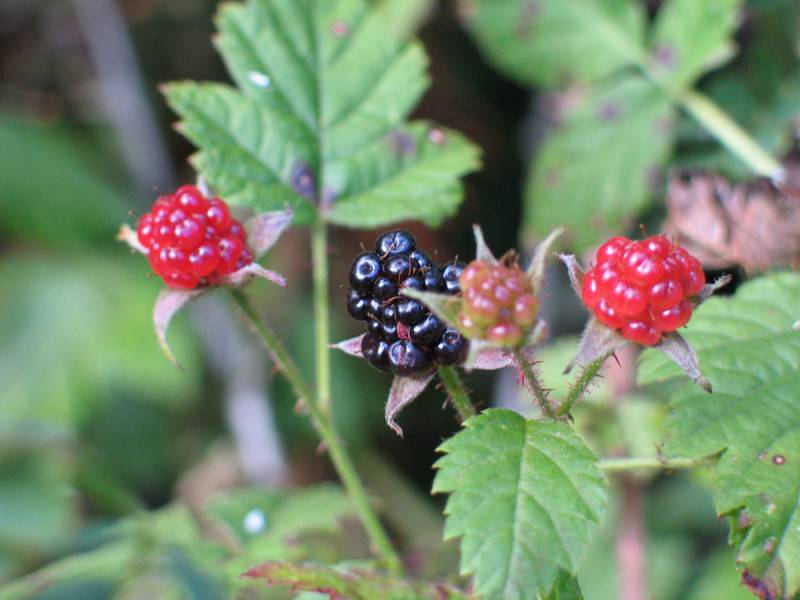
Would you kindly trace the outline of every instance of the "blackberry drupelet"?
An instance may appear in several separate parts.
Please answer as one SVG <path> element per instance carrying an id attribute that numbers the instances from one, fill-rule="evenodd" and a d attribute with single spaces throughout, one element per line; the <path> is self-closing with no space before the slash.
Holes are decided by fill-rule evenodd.
<path id="1" fill-rule="evenodd" d="M 406 376 L 429 371 L 437 365 L 453 365 L 463 363 L 467 356 L 468 342 L 457 330 L 448 327 L 425 306 L 417 300 L 402 296 L 402 288 L 451 294 L 460 294 L 459 278 L 464 268 L 464 263 L 452 262 L 442 266 L 436 265 L 428 253 L 416 247 L 416 240 L 412 234 L 402 229 L 383 233 L 377 240 L 374 252 L 364 252 L 355 257 L 349 273 L 350 288 L 347 297 L 347 311 L 353 318 L 365 322 L 367 331 L 362 340 L 361 350 L 365 359 L 377 370 Z"/>

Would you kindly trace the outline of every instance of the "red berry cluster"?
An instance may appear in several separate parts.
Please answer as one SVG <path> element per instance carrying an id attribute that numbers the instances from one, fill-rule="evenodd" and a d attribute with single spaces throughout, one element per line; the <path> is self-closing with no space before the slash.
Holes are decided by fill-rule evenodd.
<path id="1" fill-rule="evenodd" d="M 492 265 L 482 261 L 475 260 L 468 265 L 461 275 L 460 280 L 464 301 L 459 320 L 462 329 L 471 338 L 487 340 L 508 347 L 518 346 L 523 340 L 526 332 L 534 323 L 536 319 L 538 304 L 530 279 L 521 271 L 517 265 L 507 266 L 500 264 Z"/>
<path id="2" fill-rule="evenodd" d="M 705 278 L 700 261 L 663 236 L 653 236 L 641 241 L 632 241 L 623 237 L 614 237 L 601 246 L 596 254 L 597 265 L 585 274 L 582 291 L 583 301 L 601 323 L 620 332 L 626 339 L 648 346 L 658 343 L 663 333 L 675 331 L 689 321 L 694 307 L 689 298 L 700 293 L 705 284 Z"/>
<path id="3" fill-rule="evenodd" d="M 137 230 L 138 240 L 147 250 L 150 263 L 153 269 L 171 288 L 192 289 L 202 285 L 213 285 L 223 277 L 251 263 L 253 258 L 251 250 L 247 247 L 246 234 L 241 223 L 231 217 L 227 204 L 219 198 L 207 199 L 197 187 L 187 185 L 179 188 L 174 194 L 160 197 L 155 201 L 150 212 L 141 217 Z"/>

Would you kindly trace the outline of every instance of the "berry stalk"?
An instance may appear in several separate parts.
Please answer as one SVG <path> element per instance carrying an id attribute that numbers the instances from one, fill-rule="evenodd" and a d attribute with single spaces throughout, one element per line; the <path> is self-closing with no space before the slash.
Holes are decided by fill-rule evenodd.
<path id="1" fill-rule="evenodd" d="M 458 413 L 462 423 L 476 414 L 475 409 L 470 400 L 469 396 L 454 367 L 450 366 L 440 366 L 438 369 L 438 375 L 449 395 L 454 407 Z"/>
<path id="2" fill-rule="evenodd" d="M 328 289 L 329 269 L 327 250 L 327 226 L 322 219 L 318 218 L 311 230 L 311 245 L 313 272 L 313 297 L 315 324 L 316 374 L 317 405 L 324 414 L 331 414 L 331 369 L 329 349 L 329 293 Z"/>
<path id="3" fill-rule="evenodd" d="M 334 467 L 354 505 L 375 549 L 391 572 L 398 574 L 402 573 L 402 565 L 377 516 L 370 505 L 366 491 L 349 456 L 346 452 L 336 432 L 329 413 L 323 411 L 316 402 L 311 390 L 291 356 L 274 332 L 260 320 L 249 301 L 243 292 L 231 289 L 230 293 L 279 369 L 288 380 L 298 399 L 309 412 L 312 423 L 327 449 Z"/>
<path id="4" fill-rule="evenodd" d="M 532 366 L 525 357 L 521 350 L 517 348 L 512 351 L 517 366 L 521 369 L 525 381 L 532 392 L 537 403 L 545 415 L 550 418 L 555 418 L 555 413 L 549 401 L 548 392 L 543 386 Z"/>
<path id="5" fill-rule="evenodd" d="M 576 379 L 570 388 L 567 396 L 563 402 L 559 405 L 555 412 L 555 416 L 560 417 L 568 415 L 576 403 L 580 400 L 587 389 L 598 373 L 605 361 L 613 353 L 609 353 L 594 361 L 584 368 L 582 372 Z"/>
<path id="6" fill-rule="evenodd" d="M 681 458 L 667 459 L 659 457 L 641 457 L 609 458 L 600 460 L 598 465 L 604 472 L 608 473 L 623 472 L 635 470 L 669 470 L 688 469 L 709 464 L 711 462 L 716 459 L 717 455 L 696 458 Z"/>
<path id="7" fill-rule="evenodd" d="M 722 110 L 706 96 L 696 91 L 687 91 L 677 97 L 679 104 L 710 133 L 720 141 L 727 149 L 741 160 L 758 175 L 770 178 L 774 180 L 779 180 L 785 175 L 781 164 L 754 140 L 751 135 L 736 123 Z"/>

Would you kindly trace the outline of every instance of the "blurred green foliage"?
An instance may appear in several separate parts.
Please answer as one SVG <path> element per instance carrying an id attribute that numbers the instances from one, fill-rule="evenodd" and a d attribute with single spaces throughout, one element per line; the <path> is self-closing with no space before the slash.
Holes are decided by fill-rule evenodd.
<path id="1" fill-rule="evenodd" d="M 0 451 L 0 600 L 90 600 L 150 598 L 222 599 L 239 590 L 244 598 L 289 598 L 291 591 L 245 583 L 237 576 L 248 567 L 268 559 L 316 559 L 332 564 L 369 553 L 340 489 L 326 485 L 299 490 L 245 489 L 194 498 L 180 484 L 230 434 L 224 426 L 223 383 L 210 367 L 185 315 L 177 319 L 169 339 L 186 370 L 176 371 L 159 355 L 150 324 L 150 310 L 160 282 L 148 277 L 146 263 L 112 240 L 120 222 L 136 220 L 126 212 L 151 200 L 135 197 L 119 156 L 97 140 L 114 136 L 83 101 L 82 66 L 77 58 L 58 84 L 37 85 L 8 67 L 0 91 Z M 525 32 L 525 22 L 493 0 L 462 2 L 469 29 L 492 62 L 538 93 L 563 83 L 565 72 L 588 84 L 568 93 L 560 127 L 536 155 L 528 184 L 525 233 L 540 233 L 566 218 L 580 225 L 571 241 L 588 248 L 602 231 L 618 231 L 660 208 L 661 187 L 651 167 L 704 166 L 745 178 L 748 170 L 636 71 L 616 72 L 669 42 L 697 57 L 666 84 L 676 90 L 695 84 L 777 156 L 791 147 L 800 91 L 797 60 L 800 5 L 794 0 L 748 0 L 741 27 L 729 20 L 734 2 L 671 0 L 662 19 L 652 20 L 652 3 L 616 0 L 557 1 Z M 470 193 L 460 216 L 447 223 L 436 244 L 448 252 L 472 248 L 467 224 L 483 218 L 498 247 L 513 247 L 525 167 L 516 153 L 530 97 L 485 64 L 446 8 L 424 21 L 430 2 L 377 0 L 395 29 L 410 32 L 420 23 L 433 70 L 433 86 L 414 117 L 441 119 L 485 148 L 486 169 L 468 181 Z M 403 415 L 409 441 L 394 441 L 380 426 L 387 380 L 346 356 L 333 357 L 337 428 L 355 454 L 367 454 L 364 471 L 376 491 L 392 495 L 383 508 L 394 535 L 431 560 L 419 569 L 438 577 L 453 569 L 453 548 L 430 550 L 444 526 L 427 497 L 435 446 L 456 428 L 437 391 L 431 391 Z M 701 490 L 707 476 L 645 478 L 648 549 L 648 583 L 656 600 L 735 600 L 751 597 L 741 586 L 709 495 Z M 145 68 L 149 96 L 160 81 L 186 77 L 219 79 L 221 69 L 208 44 L 212 3 L 155 2 L 130 9 L 137 49 Z M 574 417 L 595 452 L 612 455 L 627 450 L 642 456 L 655 454 L 669 386 L 650 386 L 619 404 L 608 381 L 601 381 Z M 304 282 L 308 275 L 304 246 L 291 239 L 277 258 L 294 285 L 275 299 L 259 287 L 253 295 L 265 313 L 280 315 L 276 323 L 305 373 L 313 370 L 311 311 Z M 280 377 L 269 388 L 293 480 L 301 485 L 328 477 L 311 427 L 295 413 L 295 399 Z M 580 580 L 586 600 L 611 600 L 620 596 L 613 557 L 614 507 L 580 567 Z M 18 56 L 26 74 L 53 49 L 28 36 L 31 23 L 8 19 L 0 33 L 5 56 Z M 567 385 L 560 373 L 576 341 L 565 337 L 543 352 L 545 380 Z M 340 270 L 369 234 L 337 232 L 332 252 Z M 60 97 L 62 109 L 39 116 L 23 100 L 28 94 Z M 474 376 L 469 380 L 483 406 L 490 403 L 491 379 Z M 340 305 L 334 305 L 333 339 L 349 337 Z M 449 187 L 445 209 L 430 206 L 433 222 L 454 209 Z M 190 151 L 173 136 L 169 138 L 177 164 Z M 383 448 L 392 450 L 392 464 L 371 463 Z M 45 19 L 38 5 L 30 3 L 33 24 Z M 577 208 L 560 203 L 561 198 L 583 198 Z M 520 51 L 520 33 L 532 41 Z M 158 106 L 165 123 L 174 117 Z M 457 166 L 475 161 L 471 152 Z M 650 129 L 655 121 L 671 130 Z"/>

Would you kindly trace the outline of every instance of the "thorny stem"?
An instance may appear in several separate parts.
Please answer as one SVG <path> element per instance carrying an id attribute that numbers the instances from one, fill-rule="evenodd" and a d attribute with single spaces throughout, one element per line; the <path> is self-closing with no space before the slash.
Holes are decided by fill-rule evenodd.
<path id="1" fill-rule="evenodd" d="M 567 396 L 563 402 L 559 405 L 555 412 L 555 416 L 565 416 L 569 414 L 573 407 L 581 398 L 598 373 L 605 361 L 612 353 L 609 353 L 597 359 L 584 368 L 581 373 L 576 379 L 570 388 Z"/>
<path id="2" fill-rule="evenodd" d="M 450 366 L 440 366 L 438 370 L 438 374 L 448 393 L 455 408 L 458 413 L 462 423 L 476 414 L 475 409 L 471 402 L 468 394 L 460 379 L 456 370 Z"/>
<path id="3" fill-rule="evenodd" d="M 537 375 L 534 371 L 531 365 L 519 349 L 513 349 L 512 354 L 518 367 L 521 369 L 525 381 L 528 385 L 541 409 L 546 416 L 554 419 L 555 415 L 553 408 L 550 403 L 547 390 L 543 386 Z"/>
<path id="4" fill-rule="evenodd" d="M 316 367 L 317 402 L 320 410 L 324 413 L 330 413 L 331 383 L 331 371 L 329 345 L 329 300 L 328 283 L 329 273 L 327 247 L 327 226 L 321 218 L 315 222 L 311 232 L 311 242 L 313 273 L 313 294 L 315 329 Z"/>
<path id="5" fill-rule="evenodd" d="M 239 290 L 231 290 L 230 293 L 271 356 L 275 364 L 288 380 L 298 399 L 308 411 L 312 422 L 328 452 L 335 468 L 356 509 L 373 545 L 384 561 L 388 569 L 394 573 L 402 573 L 402 565 L 375 513 L 369 503 L 366 491 L 349 456 L 344 449 L 328 413 L 322 410 L 315 400 L 310 388 L 283 344 L 272 330 L 260 320 L 245 294 Z"/>
<path id="6" fill-rule="evenodd" d="M 650 469 L 665 470 L 689 469 L 694 467 L 707 465 L 714 460 L 717 456 L 710 456 L 695 458 L 681 458 L 667 459 L 660 457 L 642 457 L 608 458 L 599 461 L 599 467 L 604 471 L 608 473 L 624 472 L 628 471 Z"/>

